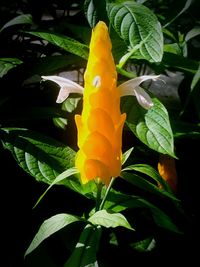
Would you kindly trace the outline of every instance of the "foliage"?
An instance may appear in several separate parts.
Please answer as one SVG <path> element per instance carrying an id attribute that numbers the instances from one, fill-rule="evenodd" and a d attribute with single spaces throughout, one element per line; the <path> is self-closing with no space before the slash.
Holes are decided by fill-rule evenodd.
<path id="1" fill-rule="evenodd" d="M 35 194 L 35 210 L 48 196 L 47 191 L 54 186 L 55 190 L 60 186 L 64 187 L 67 193 L 72 192 L 72 202 L 76 203 L 76 199 L 80 196 L 88 201 L 88 206 L 84 207 L 79 204 L 81 215 L 75 215 L 68 212 L 51 216 L 42 223 L 37 233 L 26 251 L 26 262 L 30 252 L 37 250 L 45 243 L 47 238 L 62 230 L 64 235 L 68 228 L 73 227 L 78 234 L 73 241 L 68 240 L 68 255 L 62 261 L 62 266 L 106 266 L 106 260 L 101 257 L 103 243 L 107 248 L 116 247 L 123 250 L 124 241 L 120 234 L 120 230 L 129 237 L 126 246 L 132 251 L 144 251 L 154 250 L 157 245 L 157 233 L 171 233 L 178 236 L 185 230 L 179 221 L 187 222 L 187 215 L 182 207 L 181 196 L 174 194 L 167 183 L 156 170 L 160 153 L 168 155 L 178 162 L 177 149 L 183 146 L 185 140 L 199 142 L 200 98 L 200 70 L 198 50 L 200 46 L 200 26 L 197 18 L 198 1 L 152 1 L 127 1 L 123 0 L 113 1 L 104 0 L 100 1 L 91 0 L 79 1 L 44 1 L 39 4 L 34 1 L 5 2 L 0 8 L 1 19 L 0 32 L 1 43 L 0 56 L 0 82 L 1 86 L 0 99 L 0 135 L 3 155 L 6 149 L 11 152 L 16 162 L 27 174 L 27 180 L 31 176 L 45 187 L 39 198 Z M 156 94 L 155 85 L 145 82 L 143 85 L 152 97 L 154 105 L 150 110 L 143 110 L 133 96 L 122 97 L 121 110 L 127 113 L 126 126 L 123 137 L 123 169 L 120 177 L 112 181 L 109 187 L 97 186 L 93 180 L 85 185 L 81 184 L 78 173 L 74 168 L 74 162 L 77 149 L 74 125 L 74 114 L 81 111 L 81 97 L 73 94 L 61 105 L 54 103 L 59 89 L 54 83 L 41 81 L 41 75 L 49 75 L 74 73 L 76 81 L 83 85 L 83 74 L 88 58 L 91 29 L 100 20 L 105 21 L 109 27 L 119 84 L 130 78 L 150 73 L 166 76 L 170 73 L 181 74 L 182 80 L 174 90 L 178 96 L 177 104 L 171 106 Z M 161 90 L 166 83 L 158 81 Z M 146 227 L 138 227 L 138 221 Z M 178 217 L 177 223 L 173 213 Z M 169 5 L 172 11 L 168 12 Z"/>

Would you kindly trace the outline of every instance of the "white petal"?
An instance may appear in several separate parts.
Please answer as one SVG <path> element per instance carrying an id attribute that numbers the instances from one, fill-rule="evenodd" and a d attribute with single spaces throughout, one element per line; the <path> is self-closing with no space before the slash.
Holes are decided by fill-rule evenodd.
<path id="1" fill-rule="evenodd" d="M 134 88 L 138 87 L 141 83 L 145 81 L 150 79 L 155 80 L 159 78 L 159 74 L 158 76 L 154 75 L 146 75 L 142 76 L 129 80 L 118 86 L 118 88 L 120 92 L 120 96 L 131 95 L 135 95 L 134 90 Z"/>
<path id="2" fill-rule="evenodd" d="M 144 89 L 139 86 L 135 88 L 134 89 L 135 95 L 139 104 L 144 108 L 147 109 L 151 108 L 153 105 L 153 103 L 150 97 L 146 92 Z"/>
<path id="3" fill-rule="evenodd" d="M 60 90 L 56 101 L 57 103 L 61 103 L 68 97 L 70 93 L 78 93 L 83 94 L 83 92 L 84 88 L 78 84 L 68 79 L 58 76 L 42 76 L 42 79 L 47 80 L 48 80 L 52 81 L 56 83 L 60 86 Z"/>

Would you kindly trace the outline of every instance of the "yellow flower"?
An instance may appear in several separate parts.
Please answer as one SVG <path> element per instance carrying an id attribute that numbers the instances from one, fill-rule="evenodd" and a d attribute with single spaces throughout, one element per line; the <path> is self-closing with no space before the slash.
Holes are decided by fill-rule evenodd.
<path id="1" fill-rule="evenodd" d="M 112 177 L 116 177 L 120 175 L 121 167 L 121 162 L 122 132 L 124 124 L 126 118 L 126 114 L 121 114 L 120 109 L 120 97 L 126 95 L 134 95 L 142 106 L 148 110 L 153 104 L 148 94 L 139 86 L 141 82 L 150 79 L 156 79 L 158 76 L 142 76 L 128 81 L 117 87 L 117 74 L 115 65 L 111 51 L 112 46 L 107 27 L 105 23 L 100 21 L 93 30 L 90 45 L 90 52 L 86 70 L 84 76 L 84 88 L 77 84 L 67 79 L 57 76 L 45 76 L 41 77 L 46 80 L 50 80 L 56 82 L 61 88 L 57 99 L 57 103 L 63 102 L 71 92 L 83 94 L 83 105 L 82 114 L 74 116 L 78 132 L 78 144 L 79 150 L 76 156 L 75 164 L 81 175 L 81 181 L 84 184 L 91 180 L 99 180 L 108 185 Z"/>
<path id="2" fill-rule="evenodd" d="M 78 131 L 78 142 L 79 150 L 76 157 L 76 166 L 80 172 L 82 182 L 85 183 L 91 180 L 98 178 L 108 185 L 112 177 L 119 176 L 121 169 L 121 150 L 122 130 L 125 120 L 127 114 L 120 114 L 120 94 L 116 87 L 117 75 L 115 66 L 111 51 L 111 43 L 105 23 L 99 22 L 93 31 L 90 46 L 90 52 L 87 66 L 84 77 L 85 84 L 83 98 L 83 106 L 82 115 L 76 115 L 75 119 Z"/>

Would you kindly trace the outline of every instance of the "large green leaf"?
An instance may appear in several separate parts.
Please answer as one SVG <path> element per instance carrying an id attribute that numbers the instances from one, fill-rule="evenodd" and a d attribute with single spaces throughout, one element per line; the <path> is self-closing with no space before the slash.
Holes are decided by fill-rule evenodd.
<path id="1" fill-rule="evenodd" d="M 25 32 L 30 34 L 41 38 L 49 42 L 54 45 L 58 46 L 58 47 L 63 49 L 66 50 L 66 51 L 86 59 L 88 58 L 88 54 L 89 50 L 88 51 L 88 46 L 79 42 L 78 41 L 68 37 L 61 35 L 49 32 L 45 32 L 29 31 L 30 32 Z"/>
<path id="2" fill-rule="evenodd" d="M 133 230 L 133 229 L 130 225 L 125 217 L 120 213 L 111 213 L 105 210 L 101 210 L 96 212 L 87 220 L 90 222 L 95 225 L 100 225 L 105 227 L 108 228 L 112 227 L 113 228 L 120 226 L 129 229 Z"/>
<path id="3" fill-rule="evenodd" d="M 68 214 L 61 213 L 53 216 L 50 218 L 44 221 L 40 227 L 38 232 L 35 236 L 25 253 L 25 256 L 32 252 L 34 250 L 47 238 L 56 232 L 60 230 L 66 226 L 74 222 L 81 221 L 83 220 L 77 216 L 72 215 Z"/>
<path id="4" fill-rule="evenodd" d="M 84 229 L 81 234 L 80 238 L 72 254 L 68 260 L 65 264 L 64 267 L 98 267 L 98 264 L 96 258 L 96 253 L 98 249 L 100 239 L 101 235 L 101 228 L 100 226 L 96 227 L 91 226 L 93 225 L 88 224 Z"/>
<path id="5" fill-rule="evenodd" d="M 152 98 L 154 106 L 149 109 L 150 110 L 145 110 L 139 105 L 134 97 L 124 97 L 122 104 L 122 111 L 127 113 L 127 124 L 131 131 L 145 144 L 152 149 L 160 153 L 167 154 L 175 158 L 174 151 L 174 144 L 173 135 L 170 124 L 169 119 L 168 113 L 166 109 L 162 103 L 156 98 Z"/>
<path id="6" fill-rule="evenodd" d="M 145 59 L 151 62 L 159 62 L 162 60 L 163 50 L 163 36 L 160 24 L 156 17 L 152 11 L 146 7 L 140 4 L 133 1 L 129 1 L 121 3 L 107 3 L 107 12 L 112 25 L 116 31 L 125 42 L 133 49 L 140 44 L 138 50 L 134 52 L 133 57 Z"/>
<path id="7" fill-rule="evenodd" d="M 1 78 L 6 74 L 7 74 L 8 71 L 17 66 L 23 63 L 22 61 L 16 58 L 0 58 L 0 78 Z"/>

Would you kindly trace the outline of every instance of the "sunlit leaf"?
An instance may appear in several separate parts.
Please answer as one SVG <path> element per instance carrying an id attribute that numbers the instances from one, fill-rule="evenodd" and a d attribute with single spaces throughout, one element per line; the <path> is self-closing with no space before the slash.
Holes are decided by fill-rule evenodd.
<path id="1" fill-rule="evenodd" d="M 122 165 L 127 161 L 134 148 L 133 147 L 129 149 L 124 153 L 123 152 L 122 159 Z"/>
<path id="2" fill-rule="evenodd" d="M 120 226 L 129 229 L 133 230 L 133 229 L 130 225 L 125 217 L 120 213 L 109 213 L 109 212 L 105 210 L 101 210 L 96 212 L 87 220 L 90 222 L 95 225 L 100 225 L 105 227 L 108 228 L 112 227 L 113 228 Z"/>
<path id="3" fill-rule="evenodd" d="M 133 57 L 145 59 L 151 62 L 160 62 L 162 58 L 163 52 L 163 37 L 162 33 L 161 26 L 155 15 L 151 10 L 144 6 L 140 4 L 133 1 L 127 1 L 122 3 L 107 3 L 107 9 L 108 15 L 113 27 L 119 35 L 127 44 L 130 48 L 134 49 L 137 45 L 141 44 L 138 50 L 134 52 Z"/>
<path id="4" fill-rule="evenodd" d="M 40 227 L 38 232 L 35 236 L 25 253 L 25 256 L 32 252 L 34 250 L 47 238 L 56 232 L 60 230 L 66 226 L 74 222 L 81 221 L 83 220 L 77 216 L 72 215 L 68 214 L 60 213 L 62 214 L 58 214 L 44 221 Z"/>
<path id="5" fill-rule="evenodd" d="M 152 98 L 154 105 L 149 110 L 145 110 L 139 105 L 134 97 L 124 97 L 122 104 L 122 111 L 127 113 L 127 124 L 131 131 L 145 144 L 152 149 L 160 153 L 167 154 L 175 158 L 174 151 L 174 144 L 173 135 L 171 127 L 167 110 L 161 102 L 156 98 Z"/>

